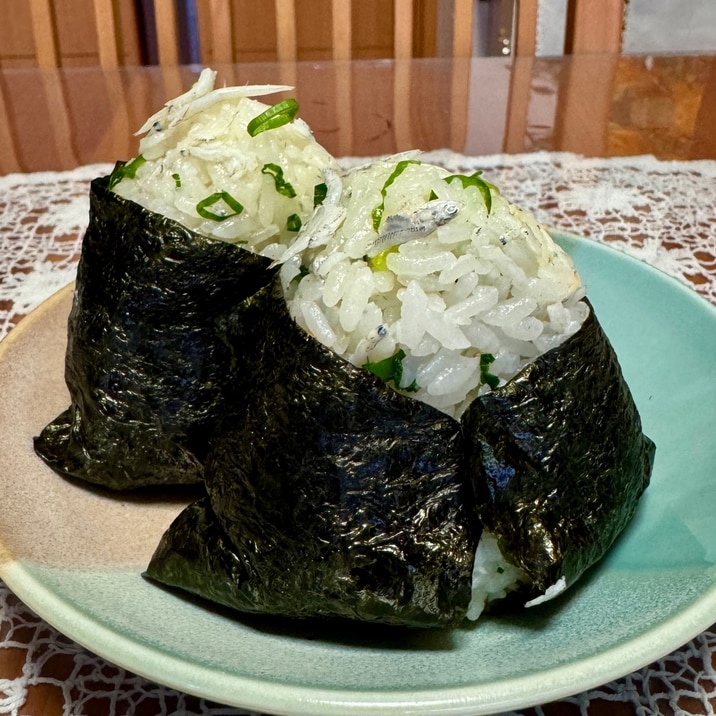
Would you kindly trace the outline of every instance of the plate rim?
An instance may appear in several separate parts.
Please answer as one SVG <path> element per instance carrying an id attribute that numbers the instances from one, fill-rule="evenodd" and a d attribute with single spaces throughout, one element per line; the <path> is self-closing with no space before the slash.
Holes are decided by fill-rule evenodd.
<path id="1" fill-rule="evenodd" d="M 62 634 L 114 665 L 175 690 L 237 708 L 268 711 L 289 716 L 375 715 L 415 714 L 421 716 L 485 716 L 511 709 L 525 708 L 574 695 L 629 674 L 670 653 L 695 637 L 712 624 L 716 602 L 716 584 L 686 608 L 660 625 L 660 639 L 654 641 L 651 630 L 598 655 L 540 672 L 538 676 L 542 682 L 551 685 L 539 691 L 539 702 L 534 700 L 534 674 L 506 678 L 485 684 L 451 688 L 416 690 L 356 690 L 313 688 L 262 680 L 248 676 L 225 673 L 185 661 L 160 649 L 139 643 L 124 635 L 120 634 L 58 598 L 22 566 L 21 562 L 14 560 L 9 564 L 0 562 L 0 577 L 20 600 Z M 234 702 L 217 697 L 218 682 L 227 678 L 242 697 Z M 63 609 L 48 615 L 45 607 L 53 601 L 60 603 Z M 149 655 L 158 668 L 142 668 L 143 655 Z M 605 672 L 603 666 L 606 656 L 614 666 Z M 685 620 L 690 624 L 689 637 L 683 638 Z M 165 668 L 170 663 L 174 670 L 170 679 Z M 197 674 L 208 678 L 198 680 Z"/>
<path id="2" fill-rule="evenodd" d="M 25 568 L 23 561 L 12 556 L 4 545 L 0 533 L 0 577 L 22 602 L 65 636 L 111 663 L 155 682 L 188 694 L 240 708 L 265 710 L 295 716 L 342 714 L 491 714 L 508 709 L 523 708 L 580 693 L 631 673 L 674 651 L 711 626 L 716 618 L 716 585 L 705 591 L 687 607 L 660 623 L 658 630 L 651 629 L 591 657 L 534 674 L 507 677 L 487 683 L 423 690 L 359 690 L 329 689 L 287 684 L 216 670 L 201 664 L 188 662 L 151 644 L 138 642 L 131 637 L 116 631 L 63 600 Z M 711 314 L 716 322 L 716 308 L 703 296 L 664 271 L 615 247 L 567 232 L 551 230 L 556 239 L 571 242 L 587 242 L 591 248 L 639 265 L 641 269 L 653 272 Z M 73 281 L 53 294 L 23 318 L 0 342 L 0 365 L 4 364 L 12 347 L 59 302 L 65 301 L 74 290 Z M 217 694 L 219 682 L 228 678 L 238 698 L 227 702 L 225 693 Z M 534 678 L 544 682 L 536 702 L 534 694 Z M 611 668 L 603 668 L 606 660 Z M 61 608 L 52 610 L 53 603 Z"/>

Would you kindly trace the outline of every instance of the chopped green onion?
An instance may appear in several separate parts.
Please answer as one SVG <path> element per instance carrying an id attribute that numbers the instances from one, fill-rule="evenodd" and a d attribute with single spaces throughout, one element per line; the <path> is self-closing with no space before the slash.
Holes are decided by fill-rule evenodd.
<path id="1" fill-rule="evenodd" d="M 176 188 L 180 188 L 181 186 L 181 178 L 179 174 L 177 173 L 173 173 L 172 176 L 174 180 Z"/>
<path id="2" fill-rule="evenodd" d="M 482 195 L 488 214 L 490 213 L 492 206 L 492 192 L 499 193 L 497 187 L 481 178 L 482 171 L 479 171 L 469 176 L 463 175 L 452 175 L 445 178 L 445 181 L 449 183 L 456 180 L 460 181 L 463 187 L 475 186 Z"/>
<path id="3" fill-rule="evenodd" d="M 419 387 L 416 380 L 413 380 L 411 384 L 405 387 L 401 387 L 401 391 L 402 390 L 406 392 L 417 392 L 419 389 Z"/>
<path id="4" fill-rule="evenodd" d="M 278 164 L 268 163 L 263 166 L 261 173 L 273 176 L 276 191 L 280 194 L 289 198 L 293 198 L 296 196 L 296 192 L 291 184 L 285 180 L 283 170 Z"/>
<path id="5" fill-rule="evenodd" d="M 499 385 L 500 379 L 489 372 L 489 366 L 493 363 L 495 359 L 493 355 L 489 353 L 483 353 L 480 358 L 480 373 L 481 381 L 487 384 L 490 388 L 494 389 Z"/>
<path id="6" fill-rule="evenodd" d="M 396 368 L 399 364 L 402 375 L 402 361 L 406 354 L 401 348 L 393 355 L 380 361 L 367 363 L 362 367 L 385 381 L 394 380 Z"/>
<path id="7" fill-rule="evenodd" d="M 314 198 L 313 202 L 314 208 L 323 203 L 327 195 L 327 191 L 328 191 L 326 183 L 320 183 L 314 186 Z"/>
<path id="8" fill-rule="evenodd" d="M 429 201 L 437 200 L 439 198 L 437 194 L 436 194 L 434 190 L 431 190 L 428 200 Z"/>
<path id="9" fill-rule="evenodd" d="M 137 169 L 144 164 L 146 160 L 141 154 L 128 163 L 118 161 L 109 178 L 109 188 L 111 189 L 124 179 L 127 178 L 135 179 Z"/>
<path id="10" fill-rule="evenodd" d="M 302 221 L 299 215 L 294 213 L 289 216 L 287 220 L 287 230 L 291 232 L 297 232 L 301 229 L 302 225 Z"/>
<path id="11" fill-rule="evenodd" d="M 298 284 L 304 277 L 310 273 L 309 269 L 306 265 L 301 265 L 299 270 L 299 274 L 296 275 L 290 282 Z"/>
<path id="12" fill-rule="evenodd" d="M 389 357 L 376 362 L 368 362 L 362 367 L 383 380 L 387 382 L 392 380 L 396 386 L 408 392 L 414 392 L 419 389 L 417 384 L 414 380 L 408 387 L 401 387 L 400 384 L 403 374 L 403 368 L 402 361 L 407 356 L 401 348 L 396 353 Z"/>
<path id="13" fill-rule="evenodd" d="M 375 207 L 371 213 L 372 221 L 374 230 L 378 233 L 382 220 L 385 207 L 384 207 L 387 190 L 400 175 L 404 172 L 408 165 L 413 164 L 420 164 L 419 160 L 403 160 L 398 162 L 394 170 L 384 184 L 381 190 L 382 201 L 379 205 Z"/>
<path id="14" fill-rule="evenodd" d="M 294 119 L 298 112 L 299 106 L 295 99 L 291 98 L 282 101 L 268 108 L 263 112 L 252 119 L 247 126 L 247 130 L 250 136 L 254 137 L 260 133 L 272 129 L 274 129 L 289 123 Z"/>
<path id="15" fill-rule="evenodd" d="M 200 201 L 196 206 L 197 213 L 203 218 L 218 221 L 224 221 L 241 213 L 244 207 L 234 198 L 227 192 L 221 191 L 213 194 Z M 221 202 L 225 203 L 233 212 L 229 213 L 222 209 L 222 213 L 211 212 L 208 208 Z"/>

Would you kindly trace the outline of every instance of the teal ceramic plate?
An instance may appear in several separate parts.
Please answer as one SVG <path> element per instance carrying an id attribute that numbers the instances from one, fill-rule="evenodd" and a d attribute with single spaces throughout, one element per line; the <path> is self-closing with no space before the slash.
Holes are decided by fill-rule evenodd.
<path id="1" fill-rule="evenodd" d="M 653 481 L 632 524 L 606 559 L 574 588 L 556 600 L 506 618 L 486 618 L 474 627 L 445 632 L 413 632 L 344 624 L 320 625 L 259 618 L 235 618 L 149 585 L 140 576 L 161 534 L 188 499 L 109 497 L 58 478 L 33 455 L 31 438 L 69 403 L 63 381 L 63 355 L 71 289 L 65 289 L 22 322 L 0 346 L 0 486 L 0 575 L 24 602 L 62 632 L 107 659 L 155 681 L 230 705 L 284 714 L 485 714 L 560 698 L 622 676 L 674 650 L 716 621 L 716 440 L 716 310 L 696 294 L 657 271 L 611 249 L 574 237 L 560 236 L 582 274 L 599 318 L 615 347 L 643 418 L 644 430 L 658 445 Z"/>

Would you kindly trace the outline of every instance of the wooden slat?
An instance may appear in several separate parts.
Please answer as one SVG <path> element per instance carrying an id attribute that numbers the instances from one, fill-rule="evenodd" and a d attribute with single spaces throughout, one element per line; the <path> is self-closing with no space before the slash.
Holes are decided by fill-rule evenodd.
<path id="1" fill-rule="evenodd" d="M 538 8 L 538 0 L 517 0 L 516 5 L 516 11 L 515 54 L 519 56 L 534 56 L 536 47 Z"/>
<path id="2" fill-rule="evenodd" d="M 413 0 L 394 0 L 394 55 L 396 59 L 406 59 L 413 56 Z"/>
<path id="3" fill-rule="evenodd" d="M 298 66 L 296 62 L 282 62 L 280 66 L 278 83 L 284 85 L 294 88 L 298 87 L 298 74 L 297 70 Z"/>
<path id="4" fill-rule="evenodd" d="M 625 0 L 570 0 L 567 24 L 567 32 L 565 42 L 565 53 L 599 53 L 604 52 L 619 53 L 621 50 Z"/>
<path id="5" fill-rule="evenodd" d="M 336 84 L 335 88 L 337 125 L 339 134 L 337 143 L 339 156 L 348 156 L 354 154 L 354 138 L 353 123 L 354 119 L 353 106 L 353 94 L 351 64 L 347 62 L 338 62 L 336 68 Z"/>
<path id="6" fill-rule="evenodd" d="M 200 0 L 197 4 L 197 12 L 199 27 L 202 63 L 207 64 L 228 64 L 233 63 L 233 46 L 231 6 L 229 0 Z"/>
<path id="7" fill-rule="evenodd" d="M 517 57 L 513 62 L 510 80 L 510 85 L 503 149 L 507 153 L 519 153 L 525 151 L 525 140 L 527 132 L 528 116 L 532 92 L 532 80 L 534 61 L 534 55 Z"/>
<path id="8" fill-rule="evenodd" d="M 11 128 L 10 119 L 3 92 L 2 84 L 0 84 L 0 156 L 2 156 L 3 170 L 8 173 L 21 171 L 21 168 L 15 144 L 15 140 Z"/>
<path id="9" fill-rule="evenodd" d="M 212 34 L 210 9 L 207 2 L 199 2 L 196 7 L 199 45 L 199 53 L 201 62 L 205 65 L 209 65 L 213 63 L 212 54 L 212 41 L 211 32 Z"/>
<path id="10" fill-rule="evenodd" d="M 213 43 L 212 47 L 213 61 L 218 64 L 231 64 L 234 60 L 233 33 L 233 22 L 230 2 L 226 0 L 210 0 L 210 4 L 212 9 L 212 29 Z"/>
<path id="11" fill-rule="evenodd" d="M 70 167 L 79 165 L 77 156 L 71 141 L 72 133 L 72 124 L 68 104 L 65 97 L 59 69 L 42 74 L 42 82 L 48 106 L 52 112 L 52 118 L 51 125 L 59 160 L 61 165 Z"/>
<path id="12" fill-rule="evenodd" d="M 358 0 L 330 0 L 331 22 L 331 55 L 334 60 L 347 60 L 353 58 L 354 31 L 353 21 L 360 22 L 361 35 L 364 41 L 367 31 L 369 43 L 386 24 L 374 27 L 381 15 L 376 15 L 382 5 L 376 3 L 358 2 Z M 230 63 L 235 60 L 237 51 L 243 51 L 248 48 L 234 48 L 232 33 L 232 2 L 228 0 L 201 0 L 197 3 L 202 61 L 207 64 L 216 63 Z M 392 45 L 392 55 L 397 59 L 414 57 L 416 48 L 416 27 L 419 20 L 426 21 L 424 17 L 416 18 L 416 9 L 422 6 L 414 0 L 393 0 L 393 20 L 392 37 L 388 34 L 386 38 Z M 293 62 L 300 56 L 297 33 L 300 7 L 294 0 L 274 0 L 276 43 L 276 58 L 281 62 Z M 453 56 L 468 57 L 472 55 L 475 12 L 475 0 L 454 0 L 453 33 Z M 371 44 L 367 51 L 372 56 L 390 56 L 381 54 L 375 55 L 376 48 Z M 313 10 L 307 4 L 302 7 L 307 12 Z M 434 12 L 429 21 L 433 24 L 436 16 Z M 385 48 L 379 47 L 381 51 L 389 51 L 387 42 Z"/>
<path id="13" fill-rule="evenodd" d="M 111 68 L 116 68 L 119 64 L 118 41 L 118 26 L 115 20 L 114 11 L 112 0 L 93 0 L 93 5 L 95 18 L 99 55 L 99 63 L 102 67 Z"/>
<path id="14" fill-rule="evenodd" d="M 174 0 L 154 0 L 154 9 L 159 65 L 179 65 L 179 39 L 178 35 L 176 9 Z"/>
<path id="15" fill-rule="evenodd" d="M 277 43 L 277 57 L 280 62 L 294 62 L 297 58 L 296 23 L 295 0 L 275 0 L 276 25 Z"/>
<path id="16" fill-rule="evenodd" d="M 589 156 L 605 156 L 607 149 L 609 120 L 615 89 L 615 77 L 619 56 L 605 53 L 603 57 L 585 56 L 575 54 L 561 75 L 559 98 L 561 120 L 557 128 L 559 143 L 557 148 L 561 151 L 576 152 Z"/>
<path id="17" fill-rule="evenodd" d="M 351 4 L 350 0 L 332 0 L 332 24 L 333 58 L 336 60 L 347 60 L 351 58 L 352 54 L 352 27 Z"/>
<path id="18" fill-rule="evenodd" d="M 181 68 L 177 65 L 166 65 L 161 68 L 161 74 L 163 85 L 162 97 L 176 97 L 187 91 L 189 87 L 182 76 Z"/>
<path id="19" fill-rule="evenodd" d="M 105 103 L 111 118 L 105 128 L 100 141 L 110 148 L 120 141 L 133 144 L 136 140 L 132 137 L 136 127 L 131 127 L 130 124 L 127 98 L 121 72 L 115 71 L 106 71 L 102 74 L 107 95 Z M 134 153 L 130 150 L 115 154 L 116 158 L 129 157 Z"/>
<path id="20" fill-rule="evenodd" d="M 471 63 L 470 59 L 464 56 L 454 57 L 452 64 L 451 91 L 451 120 L 450 143 L 451 147 L 462 151 L 466 144 L 468 127 L 468 117 L 470 98 L 470 77 Z"/>
<path id="21" fill-rule="evenodd" d="M 589 53 L 608 52 L 617 53 L 621 51 L 624 16 L 625 0 L 568 0 L 568 9 L 564 47 L 565 53 Z M 538 11 L 539 0 L 516 0 L 517 17 L 515 39 L 515 55 L 534 55 L 536 50 Z"/>
<path id="22" fill-rule="evenodd" d="M 716 133 L 713 129 L 713 119 L 716 115 L 716 66 L 712 63 L 706 83 L 703 89 L 695 126 L 695 131 L 689 152 L 689 158 L 716 157 Z"/>
<path id="23" fill-rule="evenodd" d="M 474 0 L 454 0 L 453 31 L 453 57 L 470 57 L 473 53 L 473 34 L 474 12 Z"/>
<path id="24" fill-rule="evenodd" d="M 412 119 L 411 104 L 412 100 L 411 85 L 411 63 L 404 58 L 398 58 L 394 65 L 394 89 L 393 112 L 393 123 L 396 145 L 398 147 L 412 147 Z"/>
<path id="25" fill-rule="evenodd" d="M 141 31 L 139 24 L 139 9 L 135 0 L 119 0 L 116 5 L 115 14 L 117 29 L 117 34 L 120 39 L 117 44 L 120 65 L 135 65 L 142 64 L 142 50 L 140 37 Z"/>
<path id="26" fill-rule="evenodd" d="M 19 12 L 14 13 L 10 29 L 3 25 L 2 37 L 7 53 L 1 52 L 3 65 L 52 67 L 67 66 L 98 66 L 113 68 L 123 64 L 138 64 L 141 57 L 137 11 L 133 0 L 27 0 L 17 1 Z"/>
<path id="27" fill-rule="evenodd" d="M 29 0 L 31 14 L 33 38 L 35 45 L 35 50 L 38 66 L 46 68 L 60 66 L 60 59 L 58 45 L 53 22 L 53 10 L 51 0 Z"/>

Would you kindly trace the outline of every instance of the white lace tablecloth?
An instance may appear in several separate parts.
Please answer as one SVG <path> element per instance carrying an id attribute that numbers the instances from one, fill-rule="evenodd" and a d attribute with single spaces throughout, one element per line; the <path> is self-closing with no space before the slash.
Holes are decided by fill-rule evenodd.
<path id="1" fill-rule="evenodd" d="M 425 157 L 464 173 L 479 169 L 512 200 L 535 213 L 544 224 L 612 245 L 665 271 L 716 304 L 716 161 L 660 162 L 651 157 L 588 159 L 566 154 L 499 155 L 475 158 L 440 152 Z M 152 683 L 112 665 L 65 638 L 31 612 L 0 581 L 0 648 L 18 659 L 17 675 L 0 673 L 0 715 L 33 716 L 42 712 L 29 711 L 33 688 L 42 684 L 55 686 L 65 705 L 58 703 L 56 712 L 69 716 L 109 714 L 234 716 L 249 713 L 209 703 Z M 0 338 L 56 290 L 73 280 L 88 212 L 88 182 L 110 170 L 109 165 L 95 165 L 60 173 L 0 176 Z M 716 626 L 672 654 L 631 675 L 561 702 L 560 714 L 587 714 L 594 702 L 611 702 L 614 714 L 713 714 L 712 699 L 716 703 Z M 525 710 L 519 713 L 546 716 L 557 713 L 556 705 Z"/>

